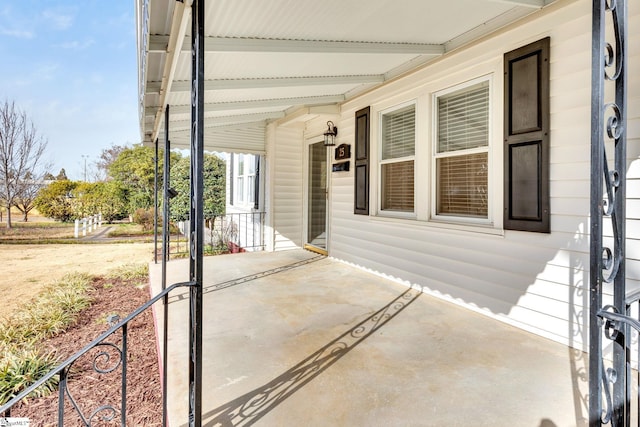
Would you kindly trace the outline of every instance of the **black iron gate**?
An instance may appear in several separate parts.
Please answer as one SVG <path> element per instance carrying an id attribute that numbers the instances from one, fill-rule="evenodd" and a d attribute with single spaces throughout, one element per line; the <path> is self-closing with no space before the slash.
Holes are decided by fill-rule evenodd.
<path id="1" fill-rule="evenodd" d="M 627 294 L 625 279 L 625 239 L 626 143 L 627 85 L 627 43 L 628 37 L 627 0 L 593 0 L 592 72 L 591 173 L 590 315 L 589 410 L 590 427 L 608 424 L 615 426 L 630 426 L 632 414 L 637 416 L 640 400 L 640 396 L 632 401 L 631 357 L 632 330 L 640 331 L 640 322 L 631 316 L 630 305 L 640 299 L 640 293 Z M 604 348 L 611 348 L 611 353 L 605 353 Z"/>

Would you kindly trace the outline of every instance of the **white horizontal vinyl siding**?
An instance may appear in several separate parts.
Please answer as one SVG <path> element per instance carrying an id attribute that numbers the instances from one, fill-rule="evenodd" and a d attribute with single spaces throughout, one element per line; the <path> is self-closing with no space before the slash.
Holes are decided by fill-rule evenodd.
<path id="1" fill-rule="evenodd" d="M 303 218 L 302 202 L 303 198 L 303 153 L 303 132 L 301 128 L 293 127 L 279 127 L 275 129 L 273 137 L 274 141 L 273 147 L 270 147 L 270 158 L 272 163 L 270 170 L 272 179 L 269 184 L 272 188 L 273 195 L 271 199 L 272 206 L 270 214 L 273 232 L 273 250 L 281 250 L 297 248 L 302 246 Z"/>
<path id="2" fill-rule="evenodd" d="M 501 63 L 504 53 L 547 36 L 551 38 L 550 86 L 550 168 L 551 234 L 501 230 L 501 211 L 496 212 L 496 224 L 492 230 L 481 227 L 447 228 L 425 221 L 385 218 L 353 214 L 354 182 L 353 170 L 332 174 L 330 256 L 405 283 L 421 287 L 427 292 L 484 313 L 535 333 L 578 348 L 585 348 L 587 342 L 589 259 L 591 30 L 591 3 L 586 0 L 553 5 L 521 23 L 475 45 L 447 55 L 434 64 L 344 104 L 341 119 L 337 123 L 341 142 L 354 143 L 355 111 L 372 105 L 372 116 L 377 113 L 376 106 L 416 99 L 428 100 L 432 94 L 423 88 L 436 86 L 462 70 L 466 72 L 487 63 Z M 640 285 L 640 80 L 631 77 L 629 87 L 629 152 L 627 272 L 630 287 Z M 629 31 L 633 53 L 629 60 L 630 76 L 635 76 L 640 68 L 640 31 Z M 499 115 L 499 127 L 492 121 L 493 143 L 502 139 L 502 99 L 491 98 L 495 113 Z M 501 206 L 503 197 L 502 164 L 493 164 L 494 181 L 492 188 Z M 630 24 L 640 28 L 640 4 L 630 2 Z M 431 130 L 433 119 L 428 114 L 415 118 Z M 416 182 L 417 191 L 431 191 L 428 182 Z M 502 75 L 496 75 L 492 84 L 502 86 Z M 376 181 L 371 179 L 371 194 L 375 193 Z M 372 197 L 371 212 L 376 212 Z M 429 143 L 417 140 L 416 145 Z M 372 161 L 370 171 L 377 167 Z"/>
<path id="3" fill-rule="evenodd" d="M 256 125 L 243 128 L 223 129 L 210 128 L 205 130 L 205 144 L 209 150 L 221 152 L 264 154 L 265 150 L 265 130 L 264 125 Z"/>

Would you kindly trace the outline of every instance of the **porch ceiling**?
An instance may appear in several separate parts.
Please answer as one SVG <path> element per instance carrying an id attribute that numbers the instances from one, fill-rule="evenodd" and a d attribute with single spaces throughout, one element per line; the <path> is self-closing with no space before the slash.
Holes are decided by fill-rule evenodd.
<path id="1" fill-rule="evenodd" d="M 259 147 L 266 123 L 292 113 L 318 106 L 337 105 L 392 78 L 423 65 L 459 47 L 519 19 L 557 0 L 369 0 L 365 3 L 340 0 L 274 0 L 267 2 L 247 0 L 211 0 L 206 2 L 205 23 L 205 146 L 207 150 L 246 150 L 247 146 Z M 162 0 L 137 0 L 140 109 L 142 142 L 150 144 L 157 138 L 164 140 L 164 112 L 166 105 L 170 105 L 169 133 L 173 147 L 189 147 L 191 58 L 190 49 L 190 1 Z"/>

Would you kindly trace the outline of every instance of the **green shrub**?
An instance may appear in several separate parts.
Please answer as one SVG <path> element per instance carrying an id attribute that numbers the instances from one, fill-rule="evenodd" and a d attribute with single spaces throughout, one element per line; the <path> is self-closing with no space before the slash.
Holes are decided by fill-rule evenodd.
<path id="1" fill-rule="evenodd" d="M 56 367 L 58 361 L 53 353 L 41 354 L 31 346 L 24 347 L 11 346 L 0 349 L 0 405 L 5 403 L 22 391 L 27 388 L 43 376 Z M 40 387 L 35 390 L 27 397 L 38 397 L 45 396 L 56 390 L 58 385 L 59 380 L 59 376 L 54 376 Z"/>
<path id="2" fill-rule="evenodd" d="M 48 286 L 32 300 L 15 310 L 13 314 L 0 322 L 0 404 L 4 404 L 57 366 L 59 361 L 53 352 L 44 354 L 37 350 L 36 344 L 39 340 L 59 334 L 75 323 L 80 312 L 91 304 L 90 291 L 92 287 L 92 277 L 86 274 L 68 274 L 58 281 Z M 40 397 L 55 391 L 58 385 L 59 377 L 55 376 L 32 393 L 28 397 Z"/>
<path id="3" fill-rule="evenodd" d="M 154 214 L 153 210 L 139 208 L 134 212 L 133 217 L 133 221 L 137 224 L 141 225 L 145 231 L 152 230 L 154 225 Z"/>
<path id="4" fill-rule="evenodd" d="M 147 263 L 129 263 L 115 268 L 110 271 L 107 277 L 111 279 L 136 280 L 141 279 L 147 279 L 149 274 L 149 267 Z"/>
<path id="5" fill-rule="evenodd" d="M 37 340 L 56 335 L 63 331 L 76 321 L 78 313 L 91 304 L 91 298 L 89 294 L 91 287 L 92 280 L 90 276 L 85 274 L 70 274 L 63 277 L 60 281 L 48 286 L 35 298 L 29 303 L 16 310 L 0 324 L 0 341 L 7 343 L 13 343 L 18 344 Z"/>

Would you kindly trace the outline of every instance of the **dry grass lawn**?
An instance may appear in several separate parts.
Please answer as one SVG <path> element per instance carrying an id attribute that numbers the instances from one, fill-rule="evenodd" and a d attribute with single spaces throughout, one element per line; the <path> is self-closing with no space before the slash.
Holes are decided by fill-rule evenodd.
<path id="1" fill-rule="evenodd" d="M 0 311 L 0 317 L 9 312 L 15 307 L 36 295 L 44 286 L 61 278 L 66 274 L 72 272 L 84 272 L 94 275 L 102 275 L 117 267 L 130 263 L 149 262 L 153 260 L 153 243 L 127 243 L 117 244 L 45 244 L 41 245 L 27 244 L 0 245 L 0 296 L 3 302 L 3 307 Z"/>

